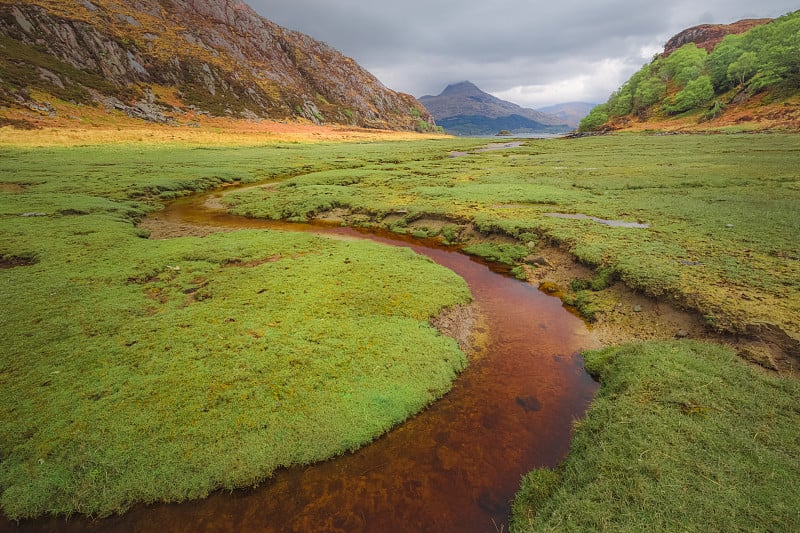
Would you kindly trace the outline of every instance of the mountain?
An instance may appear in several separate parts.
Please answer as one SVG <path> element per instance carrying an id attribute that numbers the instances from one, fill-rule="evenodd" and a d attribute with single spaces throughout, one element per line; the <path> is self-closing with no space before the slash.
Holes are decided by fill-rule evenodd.
<path id="1" fill-rule="evenodd" d="M 579 126 L 580 122 L 597 104 L 582 102 L 569 102 L 540 108 L 536 110 L 554 116 L 565 122 L 572 130 Z"/>
<path id="2" fill-rule="evenodd" d="M 377 128 L 432 130 L 435 120 L 414 97 L 389 90 L 369 72 L 333 48 L 302 33 L 287 30 L 258 15 L 246 4 L 237 0 L 131 0 L 123 3 L 112 0 L 0 0 L 0 108 L 26 109 L 46 115 L 55 111 L 51 99 L 124 112 L 131 116 L 157 122 L 174 122 L 187 114 L 254 119 L 306 119 L 315 123 L 334 123 Z"/>
<path id="3" fill-rule="evenodd" d="M 580 124 L 579 131 L 639 130 L 670 130 L 703 131 L 726 129 L 755 131 L 764 130 L 800 131 L 800 10 L 774 20 L 746 20 L 727 25 L 702 25 L 685 30 L 668 41 L 664 52 L 636 73 L 603 104 L 594 108 Z"/>
<path id="4" fill-rule="evenodd" d="M 459 135 L 493 135 L 503 130 L 518 134 L 525 133 L 565 132 L 570 129 L 564 120 L 554 116 L 527 108 L 502 100 L 484 92 L 468 80 L 460 83 L 448 85 L 439 96 L 426 95 L 419 98 L 420 102 L 430 111 L 439 126 L 443 127 L 447 132 Z"/>

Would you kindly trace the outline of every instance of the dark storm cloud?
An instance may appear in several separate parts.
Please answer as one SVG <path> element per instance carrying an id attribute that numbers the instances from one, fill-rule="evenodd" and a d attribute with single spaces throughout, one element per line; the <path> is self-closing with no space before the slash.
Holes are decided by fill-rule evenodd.
<path id="1" fill-rule="evenodd" d="M 682 30 L 701 23 L 727 23 L 746 18 L 776 17 L 797 9 L 796 2 L 784 0 L 679 0 L 656 4 L 639 0 L 559 0 L 545 2 L 518 0 L 372 0 L 248 0 L 249 4 L 263 16 L 283 26 L 301 31 L 327 43 L 356 60 L 391 88 L 416 95 L 437 94 L 449 83 L 470 80 L 485 90 L 525 106 L 534 107 L 573 100 L 601 102 L 657 52 L 668 38 Z"/>

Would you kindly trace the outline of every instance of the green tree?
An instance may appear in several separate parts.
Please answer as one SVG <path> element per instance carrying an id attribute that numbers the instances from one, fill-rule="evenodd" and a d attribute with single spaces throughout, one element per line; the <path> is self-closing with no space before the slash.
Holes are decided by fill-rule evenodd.
<path id="1" fill-rule="evenodd" d="M 578 129 L 579 132 L 589 132 L 598 130 L 608 121 L 609 117 L 607 110 L 608 108 L 607 104 L 600 104 L 592 109 L 589 114 L 581 122 Z"/>
<path id="2" fill-rule="evenodd" d="M 665 104 L 664 109 L 671 114 L 677 114 L 700 106 L 706 103 L 714 97 L 714 88 L 710 76 L 704 75 L 694 80 L 690 81 L 683 90 L 676 94 L 672 101 Z"/>
<path id="3" fill-rule="evenodd" d="M 638 84 L 634 98 L 634 110 L 638 115 L 642 115 L 649 107 L 661 101 L 664 97 L 666 93 L 666 83 L 658 76 L 655 73 Z"/>
<path id="4" fill-rule="evenodd" d="M 739 58 L 728 66 L 727 73 L 729 79 L 735 82 L 740 86 L 744 86 L 745 82 L 751 78 L 756 73 L 758 66 L 758 58 L 754 52 L 743 52 Z"/>
<path id="5" fill-rule="evenodd" d="M 728 70 L 731 64 L 744 53 L 743 44 L 743 37 L 740 35 L 727 35 L 716 47 L 707 60 L 706 67 L 715 88 L 718 92 L 722 92 L 732 88 L 732 85 Z"/>
<path id="6" fill-rule="evenodd" d="M 688 43 L 677 50 L 665 59 L 661 73 L 665 77 L 667 81 L 673 81 L 683 88 L 690 82 L 698 78 L 703 71 L 708 53 L 703 49 L 698 47 L 693 43 Z"/>
<path id="7" fill-rule="evenodd" d="M 607 104 L 607 111 L 610 116 L 624 116 L 628 114 L 632 111 L 633 96 L 631 92 L 630 84 L 626 84 L 611 96 Z"/>

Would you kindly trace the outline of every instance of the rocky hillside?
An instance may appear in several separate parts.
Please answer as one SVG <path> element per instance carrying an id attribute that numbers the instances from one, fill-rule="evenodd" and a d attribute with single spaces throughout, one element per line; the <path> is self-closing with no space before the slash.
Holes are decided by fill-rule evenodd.
<path id="1" fill-rule="evenodd" d="M 504 130 L 514 133 L 564 132 L 570 129 L 563 119 L 531 109 L 524 108 L 513 103 L 502 100 L 484 92 L 469 81 L 448 85 L 443 92 L 437 96 L 428 95 L 420 97 L 420 102 L 431 112 L 438 124 L 448 132 L 460 135 L 492 135 Z"/>
<path id="2" fill-rule="evenodd" d="M 256 14 L 247 4 L 236 0 L 131 0 L 123 3 L 110 0 L 0 0 L 0 109 L 26 108 L 39 113 L 54 113 L 51 99 L 122 111 L 133 117 L 159 122 L 172 122 L 186 112 L 237 118 L 306 119 L 315 123 L 334 123 L 368 127 L 427 131 L 435 126 L 433 118 L 412 96 L 391 91 L 355 62 L 329 46 L 299 32 L 287 30 Z"/>
<path id="3" fill-rule="evenodd" d="M 771 130 L 800 131 L 800 10 L 772 21 L 746 20 L 728 25 L 705 25 L 687 29 L 669 40 L 663 53 L 632 76 L 606 103 L 596 107 L 581 123 L 579 131 L 638 130 L 648 129 L 669 130 Z"/>
<path id="4" fill-rule="evenodd" d="M 722 25 L 706 24 L 696 26 L 683 31 L 674 36 L 666 43 L 662 57 L 667 57 L 683 46 L 689 43 L 694 43 L 699 48 L 704 48 L 706 52 L 711 53 L 719 42 L 727 35 L 736 35 L 744 33 L 755 27 L 765 24 L 773 19 L 745 19 L 734 23 Z"/>

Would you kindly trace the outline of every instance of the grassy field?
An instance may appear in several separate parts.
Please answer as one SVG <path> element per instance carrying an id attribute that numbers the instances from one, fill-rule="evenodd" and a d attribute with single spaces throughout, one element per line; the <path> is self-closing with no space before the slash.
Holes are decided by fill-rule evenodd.
<path id="1" fill-rule="evenodd" d="M 710 328 L 766 337 L 790 356 L 798 350 L 800 303 L 800 217 L 800 145 L 792 135 L 624 136 L 527 142 L 519 148 L 448 157 L 451 151 L 469 152 L 487 141 L 460 139 L 310 143 L 237 144 L 169 143 L 157 135 L 134 143 L 69 146 L 69 140 L 32 136 L 24 145 L 0 147 L 0 330 L 5 340 L 0 355 L 0 502 L 9 517 L 78 512 L 100 515 L 125 509 L 135 501 L 194 499 L 216 488 L 252 485 L 281 465 L 314 461 L 360 446 L 445 392 L 465 360 L 454 343 L 427 326 L 427 319 L 444 307 L 470 299 L 462 280 L 426 260 L 377 245 L 274 232 L 251 232 L 151 242 L 135 222 L 164 200 L 227 183 L 284 180 L 274 186 L 235 193 L 225 199 L 236 213 L 299 220 L 334 213 L 353 224 L 374 225 L 465 246 L 465 251 L 507 264 L 519 276 L 525 256 L 556 244 L 596 270 L 595 279 L 573 282 L 572 295 L 594 313 L 603 313 L 603 291 L 614 280 L 702 313 Z M 799 424 L 796 380 L 763 376 L 720 347 L 695 343 L 633 345 L 588 356 L 603 385 L 602 396 L 577 435 L 568 465 L 556 473 L 538 472 L 529 479 L 515 507 L 516 527 L 582 528 L 591 518 L 599 528 L 652 527 L 703 529 L 691 506 L 701 491 L 708 498 L 698 509 L 719 506 L 730 529 L 779 529 L 797 524 L 797 437 L 790 432 Z M 636 222 L 648 227 L 611 227 L 596 220 Z M 672 492 L 688 475 L 691 498 Z M 606 502 L 614 516 L 589 512 Z M 593 218 L 557 218 L 551 213 L 586 215 Z"/>
<path id="2" fill-rule="evenodd" d="M 585 419 L 579 423 L 568 460 L 557 470 L 536 470 L 525 477 L 514 504 L 514 520 L 510 531 L 687 531 L 797 531 L 800 527 L 800 444 L 798 400 L 800 396 L 800 382 L 793 378 L 780 378 L 752 368 L 721 346 L 687 341 L 674 341 L 610 348 L 585 354 L 587 369 L 601 380 L 602 387 Z"/>
<path id="3" fill-rule="evenodd" d="M 407 251 L 364 242 L 338 241 L 312 235 L 259 231 L 152 242 L 133 224 L 159 200 L 228 181 L 261 179 L 296 170 L 289 146 L 226 148 L 136 145 L 0 150 L 0 297 L 3 346 L 0 355 L 0 486 L 3 511 L 12 518 L 79 512 L 97 516 L 123 511 L 134 502 L 198 498 L 216 488 L 254 485 L 280 466 L 313 462 L 360 447 L 443 394 L 467 362 L 455 342 L 432 329 L 427 320 L 443 308 L 470 300 L 465 283 L 453 273 Z M 342 146 L 307 146 L 302 164 L 328 168 Z"/>
<path id="4" fill-rule="evenodd" d="M 485 236 L 513 237 L 517 244 L 554 243 L 569 249 L 581 262 L 613 272 L 615 278 L 644 293 L 665 298 L 702 313 L 710 326 L 725 331 L 763 335 L 780 330 L 777 341 L 795 351 L 800 350 L 800 252 L 797 237 L 800 232 L 800 145 L 793 135 L 628 136 L 530 141 L 520 148 L 450 158 L 432 158 L 423 151 L 399 152 L 353 169 L 335 169 L 309 173 L 283 182 L 274 189 L 245 191 L 228 199 L 234 211 L 258 217 L 304 219 L 331 208 L 347 208 L 372 223 L 415 234 L 441 234 L 446 241 L 468 240 L 476 235 L 464 230 L 469 224 Z M 554 218 L 549 213 L 583 214 L 600 219 L 647 223 L 648 228 L 611 227 L 589 219 Z M 517 262 L 524 253 L 517 248 L 495 249 L 477 251 Z"/>

